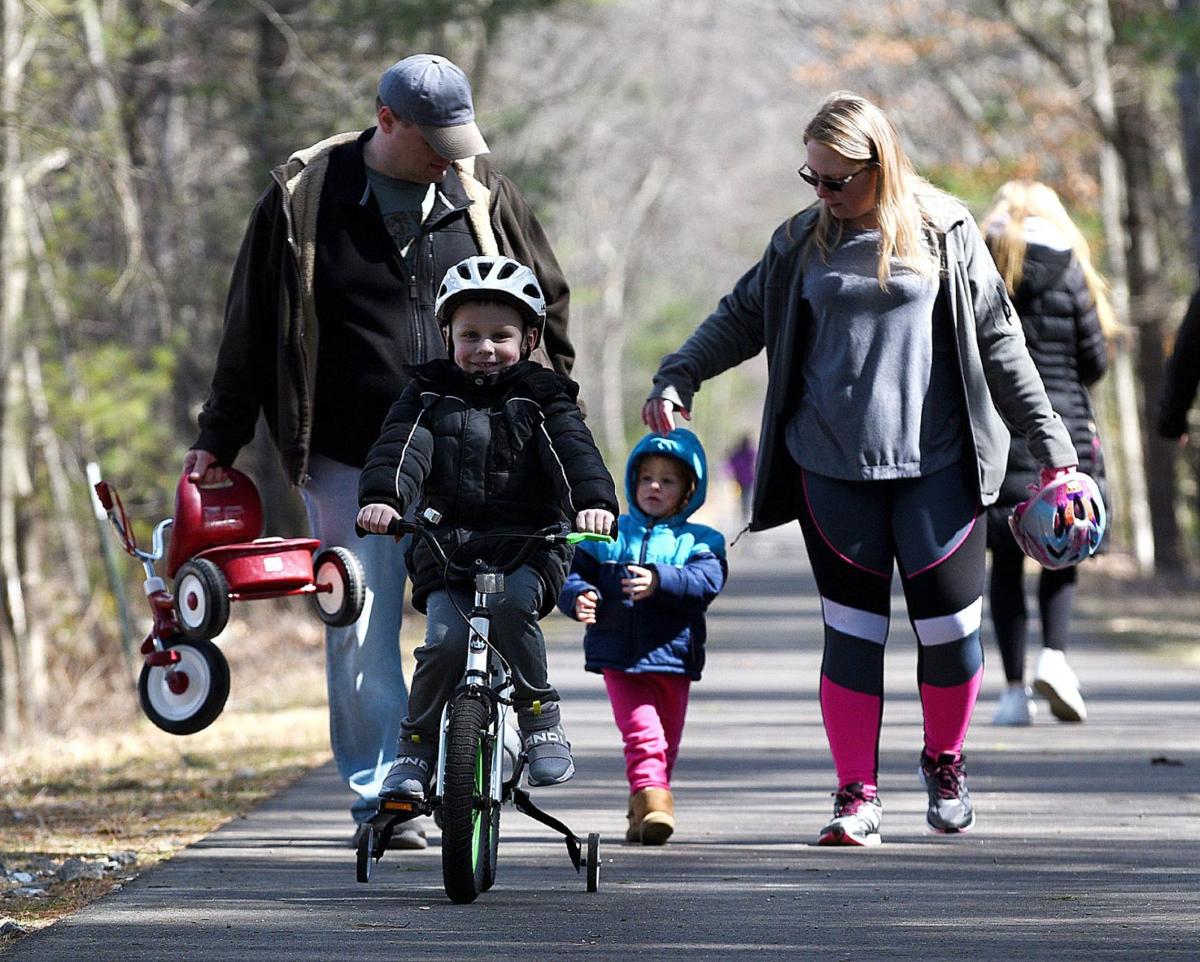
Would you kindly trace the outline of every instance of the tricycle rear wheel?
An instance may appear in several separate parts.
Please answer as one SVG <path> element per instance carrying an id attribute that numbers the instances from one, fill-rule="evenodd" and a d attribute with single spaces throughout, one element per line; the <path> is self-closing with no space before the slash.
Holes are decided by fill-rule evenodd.
<path id="1" fill-rule="evenodd" d="M 355 555 L 347 549 L 335 546 L 320 550 L 313 560 L 314 582 L 319 588 L 328 589 L 315 592 L 311 596 L 316 613 L 326 624 L 336 627 L 348 626 L 359 618 L 365 601 L 366 590 L 364 573 L 361 564 Z"/>
<path id="2" fill-rule="evenodd" d="M 221 569 L 213 562 L 205 558 L 195 558 L 180 566 L 175 578 L 174 591 L 175 609 L 180 628 L 187 637 L 194 641 L 204 641 L 218 636 L 227 624 L 230 610 L 229 589 L 228 583 Z"/>

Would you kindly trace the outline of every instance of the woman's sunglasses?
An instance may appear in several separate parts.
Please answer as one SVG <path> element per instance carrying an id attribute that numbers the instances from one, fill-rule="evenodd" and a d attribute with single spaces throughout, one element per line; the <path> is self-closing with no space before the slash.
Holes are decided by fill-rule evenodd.
<path id="1" fill-rule="evenodd" d="M 837 179 L 818 176 L 811 172 L 811 167 L 806 172 L 807 164 L 798 169 L 797 173 L 806 183 L 815 188 L 822 186 L 829 191 L 836 193 L 840 192 L 858 175 L 874 165 L 872 161 L 845 177 Z"/>

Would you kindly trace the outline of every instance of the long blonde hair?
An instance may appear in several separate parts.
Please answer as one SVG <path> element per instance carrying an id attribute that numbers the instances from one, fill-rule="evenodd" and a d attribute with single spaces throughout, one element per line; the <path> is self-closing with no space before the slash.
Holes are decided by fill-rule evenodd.
<path id="1" fill-rule="evenodd" d="M 1011 297 L 1020 284 L 1027 244 L 1026 220 L 1031 217 L 1038 217 L 1050 223 L 1065 239 L 1082 269 L 1088 290 L 1095 303 L 1101 329 L 1107 338 L 1115 336 L 1119 329 L 1109 296 L 1109 283 L 1092 265 L 1089 246 L 1081 231 L 1074 224 L 1057 194 L 1050 186 L 1038 181 L 1021 179 L 1007 182 L 997 191 L 991 207 L 981 222 L 981 230 Z"/>
<path id="2" fill-rule="evenodd" d="M 939 194 L 938 190 L 916 173 L 891 122 L 877 106 L 860 96 L 848 91 L 838 91 L 828 97 L 805 128 L 803 140 L 806 145 L 811 141 L 819 142 L 848 160 L 877 165 L 875 215 L 881 232 L 877 275 L 881 289 L 886 289 L 890 273 L 890 261 L 893 256 L 910 269 L 924 276 L 931 276 L 938 271 L 938 257 L 927 236 L 922 197 Z M 821 205 L 810 244 L 816 244 L 824 261 L 840 241 L 843 230 L 842 222 Z"/>

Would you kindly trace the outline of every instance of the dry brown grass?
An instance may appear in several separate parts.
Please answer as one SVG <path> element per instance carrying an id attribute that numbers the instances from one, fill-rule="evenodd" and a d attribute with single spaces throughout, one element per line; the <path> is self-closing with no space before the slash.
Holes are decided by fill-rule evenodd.
<path id="1" fill-rule="evenodd" d="M 224 712 L 207 730 L 181 738 L 156 729 L 137 710 L 135 692 L 104 699 L 74 698 L 79 712 L 68 733 L 57 737 L 30 737 L 0 758 L 0 864 L 9 873 L 24 870 L 36 878 L 23 886 L 7 878 L 0 880 L 0 917 L 12 918 L 27 931 L 42 927 L 100 896 L 245 811 L 328 758 L 328 724 L 325 704 L 323 635 L 319 623 L 301 608 L 262 604 L 239 611 L 220 641 L 231 667 L 231 695 Z M 53 873 L 68 859 L 80 859 L 103 877 L 60 881 Z M 18 894 L 20 888 L 45 887 L 45 895 Z"/>

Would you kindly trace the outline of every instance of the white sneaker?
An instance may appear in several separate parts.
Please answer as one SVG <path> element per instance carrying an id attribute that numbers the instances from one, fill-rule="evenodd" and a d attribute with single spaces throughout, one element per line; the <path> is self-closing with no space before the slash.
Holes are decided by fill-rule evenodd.
<path id="1" fill-rule="evenodd" d="M 1037 711 L 1037 704 L 1033 701 L 1031 688 L 1019 684 L 1011 684 L 1001 693 L 992 721 L 993 726 L 1030 726 Z"/>
<path id="2" fill-rule="evenodd" d="M 1052 713 L 1058 720 L 1080 722 L 1086 720 L 1087 714 L 1077 677 L 1066 662 L 1064 653 L 1057 649 L 1043 648 L 1038 656 L 1033 687 L 1038 693 L 1048 699 Z"/>

